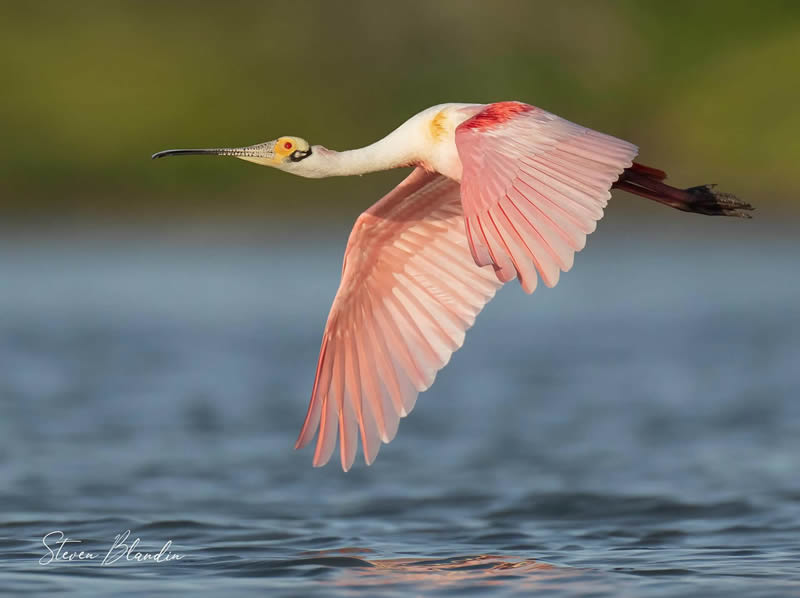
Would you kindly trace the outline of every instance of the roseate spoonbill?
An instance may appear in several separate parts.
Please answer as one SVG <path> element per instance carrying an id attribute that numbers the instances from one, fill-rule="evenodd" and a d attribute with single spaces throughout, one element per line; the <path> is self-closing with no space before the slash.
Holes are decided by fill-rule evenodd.
<path id="1" fill-rule="evenodd" d="M 400 418 L 412 411 L 419 392 L 429 389 L 437 373 L 463 343 L 466 330 L 501 285 L 517 277 L 526 293 L 534 291 L 538 276 L 549 288 L 572 266 L 574 253 L 584 248 L 586 236 L 594 230 L 615 187 L 684 211 L 712 215 L 747 217 L 752 206 L 707 185 L 681 189 L 664 184 L 665 172 L 633 162 L 638 148 L 629 142 L 580 126 L 539 108 L 511 100 L 486 105 L 454 103 L 438 105 L 418 113 L 381 140 L 360 149 L 337 152 L 292 136 L 240 148 L 165 150 L 152 157 L 194 154 L 231 156 L 309 178 L 354 175 L 407 166 L 415 169 L 396 187 L 357 218 L 345 251 L 341 282 L 326 323 L 309 408 L 295 448 L 304 447 L 317 435 L 313 466 L 327 464 L 335 448 L 338 430 L 341 465 L 346 472 L 353 464 L 360 435 L 365 462 L 371 465 L 381 445 L 394 439 Z"/>

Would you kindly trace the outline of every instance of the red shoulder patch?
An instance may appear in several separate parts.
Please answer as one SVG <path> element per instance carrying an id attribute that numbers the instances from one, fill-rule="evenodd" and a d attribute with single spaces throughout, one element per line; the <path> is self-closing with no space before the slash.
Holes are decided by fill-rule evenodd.
<path id="1" fill-rule="evenodd" d="M 489 105 L 480 112 L 460 125 L 460 127 L 482 131 L 495 127 L 508 121 L 519 114 L 531 111 L 537 109 L 533 106 L 515 101 L 507 101 L 494 103 Z"/>

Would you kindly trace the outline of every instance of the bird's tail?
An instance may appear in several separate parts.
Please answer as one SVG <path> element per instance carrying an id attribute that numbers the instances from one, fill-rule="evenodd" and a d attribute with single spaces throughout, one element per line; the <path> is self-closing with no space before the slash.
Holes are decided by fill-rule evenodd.
<path id="1" fill-rule="evenodd" d="M 643 165 L 634 162 L 630 168 L 625 169 L 617 181 L 613 184 L 613 188 L 618 188 L 658 202 L 683 211 L 711 215 L 731 216 L 745 218 L 752 218 L 748 212 L 754 209 L 750 204 L 739 199 L 735 195 L 714 191 L 715 185 L 703 185 L 682 189 L 673 187 L 663 182 L 667 175 L 663 171 Z"/>

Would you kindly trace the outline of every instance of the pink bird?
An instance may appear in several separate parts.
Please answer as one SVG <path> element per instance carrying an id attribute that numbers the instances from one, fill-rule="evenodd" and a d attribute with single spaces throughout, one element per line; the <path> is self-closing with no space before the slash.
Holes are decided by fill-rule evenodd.
<path id="1" fill-rule="evenodd" d="M 365 462 L 372 464 L 382 443 L 389 443 L 396 435 L 399 419 L 411 413 L 419 393 L 427 389 L 463 342 L 478 313 L 503 284 L 517 277 L 526 293 L 534 292 L 539 277 L 547 287 L 554 287 L 602 216 L 612 188 L 618 188 L 684 211 L 713 215 L 749 217 L 750 205 L 705 185 L 681 190 L 663 183 L 665 172 L 632 162 L 639 149 L 629 142 L 580 126 L 539 108 L 513 101 L 485 105 L 452 103 L 434 106 L 417 114 L 381 140 L 360 149 L 338 152 L 289 136 L 247 147 L 161 151 L 153 156 L 200 154 L 232 156 L 309 178 L 354 175 L 407 166 L 415 168 L 401 183 L 357 218 L 345 251 L 341 282 L 326 323 L 309 408 L 295 448 L 305 447 L 317 436 L 312 465 L 321 467 L 333 456 L 338 434 L 341 465 L 346 472 L 353 464 L 360 436 Z"/>

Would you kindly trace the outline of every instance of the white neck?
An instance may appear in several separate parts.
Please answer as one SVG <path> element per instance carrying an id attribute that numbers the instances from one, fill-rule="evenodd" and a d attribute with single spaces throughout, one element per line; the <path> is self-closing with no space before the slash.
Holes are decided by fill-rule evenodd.
<path id="1" fill-rule="evenodd" d="M 324 176 L 341 176 L 358 175 L 406 166 L 416 162 L 416 153 L 407 148 L 399 148 L 391 144 L 384 143 L 389 139 L 385 138 L 377 142 L 362 148 L 339 152 L 319 146 L 314 146 L 314 152 L 319 154 L 324 160 L 324 167 L 320 169 Z"/>
<path id="2" fill-rule="evenodd" d="M 420 120 L 416 117 L 411 119 L 382 139 L 370 145 L 357 149 L 338 152 L 321 146 L 313 146 L 311 156 L 299 162 L 286 165 L 285 170 L 304 177 L 315 178 L 356 175 L 385 170 L 416 164 L 421 161 L 421 148 L 422 138 Z"/>

